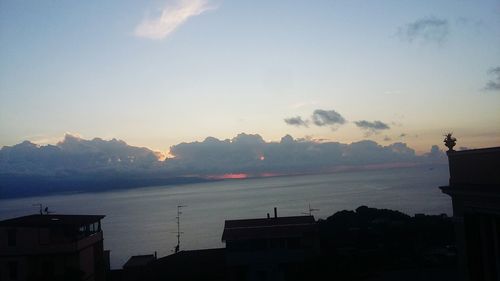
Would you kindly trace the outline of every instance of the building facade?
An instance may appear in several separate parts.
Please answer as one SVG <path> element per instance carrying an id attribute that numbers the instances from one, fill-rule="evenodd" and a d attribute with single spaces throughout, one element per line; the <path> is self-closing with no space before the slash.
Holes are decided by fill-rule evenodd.
<path id="1" fill-rule="evenodd" d="M 318 227 L 313 216 L 278 217 L 275 209 L 275 216 L 259 219 L 226 220 L 222 237 L 222 241 L 226 243 L 226 258 L 227 276 L 229 280 L 289 280 L 295 269 L 304 268 L 305 264 L 317 257 L 320 251 Z"/>
<path id="2" fill-rule="evenodd" d="M 103 249 L 103 233 L 101 227 L 101 220 L 105 216 L 95 215 L 63 215 L 45 214 L 43 215 L 32 215 L 0 221 L 0 280 L 12 281 L 17 280 L 84 280 L 95 281 L 104 280 L 106 271 L 109 267 L 109 259 Z"/>
<path id="3" fill-rule="evenodd" d="M 459 151 L 455 151 L 449 145 L 448 157 L 450 174 L 449 185 L 440 187 L 443 192 L 451 196 L 453 207 L 453 215 L 455 224 L 456 240 L 459 257 L 459 269 L 462 280 L 469 281 L 496 281 L 500 280 L 500 147 Z"/>

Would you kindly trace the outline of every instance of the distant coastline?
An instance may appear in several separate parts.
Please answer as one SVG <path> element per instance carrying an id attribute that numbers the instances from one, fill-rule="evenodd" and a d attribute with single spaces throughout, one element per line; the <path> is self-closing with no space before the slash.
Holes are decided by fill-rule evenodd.
<path id="1" fill-rule="evenodd" d="M 234 178 L 190 176 L 167 177 L 156 174 L 150 174 L 142 175 L 123 173 L 116 173 L 112 175 L 95 174 L 83 175 L 49 176 L 14 174 L 5 174 L 0 173 L 0 199 L 6 199 L 56 195 L 95 192 L 102 192 L 116 190 L 122 190 L 146 187 L 179 185 L 231 180 L 238 180 L 253 179 L 275 177 L 287 177 L 328 174 L 383 170 L 399 169 L 404 168 L 421 167 L 431 169 L 436 166 L 446 166 L 443 164 L 420 164 L 404 163 L 396 164 L 392 163 L 391 165 L 371 165 L 350 167 L 344 166 L 326 171 L 311 172 L 307 173 L 283 174 L 275 174 L 266 176 L 250 175 L 239 178 Z"/>
<path id="2" fill-rule="evenodd" d="M 15 175 L 7 174 L 0 174 L 0 199 L 6 199 L 17 198 L 52 195 L 69 194 L 93 192 L 101 192 L 114 190 L 167 185 L 177 185 L 208 182 L 217 180 L 198 177 L 171 177 L 167 178 L 155 177 L 136 177 L 128 175 L 119 175 L 112 177 L 100 177 L 95 175 L 75 176 L 60 177 L 54 176 Z"/>

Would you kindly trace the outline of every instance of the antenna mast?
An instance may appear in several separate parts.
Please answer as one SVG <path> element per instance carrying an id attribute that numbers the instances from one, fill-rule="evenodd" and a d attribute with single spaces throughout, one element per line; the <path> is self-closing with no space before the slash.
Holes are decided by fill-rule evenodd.
<path id="1" fill-rule="evenodd" d="M 180 237 L 183 232 L 180 231 L 180 215 L 182 214 L 181 209 L 181 208 L 186 207 L 188 206 L 182 205 L 178 205 L 177 208 L 177 214 L 176 218 L 177 224 L 177 244 L 174 251 L 176 253 L 178 253 L 180 249 Z"/>
<path id="2" fill-rule="evenodd" d="M 309 202 L 308 209 L 308 213 L 301 213 L 307 215 L 312 216 L 312 212 L 319 211 L 319 209 L 317 209 L 311 208 L 311 206 Z"/>

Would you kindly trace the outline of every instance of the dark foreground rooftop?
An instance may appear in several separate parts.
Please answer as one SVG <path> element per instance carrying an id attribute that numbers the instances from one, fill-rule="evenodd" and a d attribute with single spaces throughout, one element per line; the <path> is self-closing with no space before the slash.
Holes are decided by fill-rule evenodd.
<path id="1" fill-rule="evenodd" d="M 0 226 L 19 227 L 41 227 L 64 226 L 79 226 L 92 223 L 97 222 L 105 217 L 104 215 L 61 215 L 51 214 L 41 215 L 37 214 L 35 215 L 31 215 L 0 221 Z"/>
<path id="2" fill-rule="evenodd" d="M 151 255 L 139 255 L 133 256 L 123 265 L 123 269 L 124 268 L 138 267 L 145 266 L 151 262 L 155 261 L 156 259 L 154 255 L 150 254 Z"/>
<path id="3" fill-rule="evenodd" d="M 150 264 L 152 271 L 151 270 L 152 275 L 150 280 L 225 280 L 225 248 L 217 248 L 215 249 L 209 249 L 182 251 L 175 254 L 160 258 Z M 148 279 L 143 278 L 140 280 L 148 280 Z"/>
<path id="4" fill-rule="evenodd" d="M 228 220 L 225 221 L 224 231 L 222 237 L 222 241 L 237 239 L 243 239 L 265 237 L 270 237 L 277 236 L 275 237 L 300 235 L 304 232 L 310 230 L 316 226 L 315 221 L 313 216 L 294 216 L 290 217 L 279 217 L 256 219 Z"/>

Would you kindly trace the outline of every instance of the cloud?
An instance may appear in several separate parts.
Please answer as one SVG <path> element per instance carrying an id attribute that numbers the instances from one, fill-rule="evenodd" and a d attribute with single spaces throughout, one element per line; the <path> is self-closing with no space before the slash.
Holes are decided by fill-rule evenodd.
<path id="1" fill-rule="evenodd" d="M 200 142 L 181 143 L 170 147 L 171 158 L 161 162 L 154 151 L 144 148 L 130 146 L 120 139 L 105 140 L 98 138 L 87 140 L 69 135 L 55 145 L 40 146 L 27 141 L 13 146 L 0 148 L 0 197 L 21 192 L 32 195 L 61 190 L 79 191 L 154 185 L 163 185 L 172 179 L 185 179 L 194 177 L 213 178 L 222 175 L 242 175 L 249 176 L 282 175 L 329 172 L 345 169 L 358 169 L 373 165 L 390 166 L 406 165 L 440 161 L 446 163 L 443 152 L 436 147 L 429 153 L 420 157 L 404 143 L 398 142 L 384 146 L 369 140 L 365 140 L 348 144 L 324 140 L 320 142 L 313 139 L 295 139 L 289 135 L 284 136 L 279 142 L 266 142 L 260 135 L 242 133 L 231 139 L 220 140 L 211 136 Z"/>
<path id="2" fill-rule="evenodd" d="M 313 123 L 318 126 L 337 125 L 341 125 L 346 123 L 346 121 L 339 113 L 334 110 L 326 110 L 318 109 L 313 112 L 312 119 Z"/>
<path id="3" fill-rule="evenodd" d="M 447 158 L 446 153 L 442 150 L 438 148 L 440 147 L 436 145 L 432 145 L 430 152 L 427 153 L 422 156 L 424 162 L 429 163 L 435 164 L 438 163 L 447 163 Z"/>
<path id="4" fill-rule="evenodd" d="M 177 0 L 168 4 L 163 8 L 159 17 L 151 19 L 146 19 L 135 28 L 134 34 L 139 37 L 157 40 L 165 38 L 171 34 L 191 17 L 199 15 L 216 7 L 209 5 L 208 0 Z"/>
<path id="5" fill-rule="evenodd" d="M 355 121 L 354 123 L 360 128 L 366 131 L 366 134 L 369 135 L 376 133 L 377 133 L 382 130 L 390 129 L 389 125 L 380 121 L 374 121 L 372 122 L 364 120 L 359 120 L 361 121 Z"/>
<path id="6" fill-rule="evenodd" d="M 166 165 L 170 171 L 177 173 L 191 173 L 209 175 L 244 174 L 256 176 L 267 173 L 286 175 L 287 174 L 300 174 L 312 172 L 330 172 L 345 166 L 357 167 L 367 165 L 408 162 L 417 163 L 421 161 L 420 156 L 415 155 L 415 151 L 403 143 L 396 143 L 385 146 L 380 145 L 373 141 L 368 140 L 347 144 L 329 141 L 320 142 L 306 139 L 295 139 L 289 135 L 284 136 L 280 142 L 266 142 L 258 135 L 251 135 L 241 134 L 230 140 L 219 140 L 215 138 L 208 138 L 201 142 L 182 143 L 171 147 L 170 153 L 175 157 L 167 160 Z"/>
<path id="7" fill-rule="evenodd" d="M 284 120 L 286 124 L 295 126 L 299 127 L 301 126 L 308 127 L 308 120 L 303 120 L 302 117 L 298 116 L 294 117 L 288 118 L 286 118 Z"/>
<path id="8" fill-rule="evenodd" d="M 440 43 L 444 41 L 448 37 L 450 30 L 448 20 L 444 19 L 440 19 L 432 16 L 426 18 L 420 19 L 414 22 L 410 23 L 403 27 L 400 27 L 397 34 L 402 40 L 407 41 L 411 43 L 416 41 L 425 42 L 429 42 Z"/>
<path id="9" fill-rule="evenodd" d="M 37 145 L 28 141 L 9 147 L 3 147 L 0 151 L 0 173 L 8 173 L 13 172 L 18 174 L 61 175 L 67 175 L 75 172 L 81 174 L 102 171 L 127 171 L 148 170 L 154 168 L 158 161 L 158 153 L 145 148 L 130 146 L 120 140 L 113 139 L 108 141 L 98 138 L 91 140 L 86 140 L 70 134 L 66 134 L 63 140 L 54 145 Z"/>
<path id="10" fill-rule="evenodd" d="M 293 117 L 284 119 L 284 120 L 288 125 L 308 127 L 310 122 L 317 126 L 329 126 L 333 129 L 335 129 L 339 126 L 347 122 L 339 113 L 334 110 L 329 110 L 315 109 L 311 117 L 312 121 L 308 119 L 305 120 L 300 116 Z"/>
<path id="11" fill-rule="evenodd" d="M 489 91 L 500 91 L 500 67 L 496 67 L 491 69 L 487 72 L 491 75 L 494 76 L 493 80 L 489 80 L 484 88 L 484 90 Z"/>

